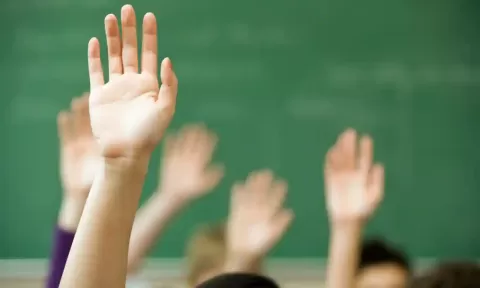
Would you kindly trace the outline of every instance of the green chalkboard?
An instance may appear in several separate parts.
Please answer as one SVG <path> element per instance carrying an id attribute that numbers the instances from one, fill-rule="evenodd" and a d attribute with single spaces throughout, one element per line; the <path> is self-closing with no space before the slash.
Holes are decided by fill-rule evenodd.
<path id="1" fill-rule="evenodd" d="M 253 169 L 271 167 L 288 180 L 290 188 L 289 204 L 296 212 L 295 223 L 273 255 L 280 257 L 322 257 L 326 255 L 329 235 L 323 197 L 322 167 L 324 155 L 338 133 L 350 126 L 373 135 L 376 141 L 377 158 L 387 166 L 386 199 L 368 228 L 368 232 L 383 234 L 404 247 L 414 256 L 442 258 L 457 257 L 480 258 L 480 149 L 480 112 L 480 52 L 478 3 L 474 1 L 452 0 L 434 1 L 377 0 L 357 1 L 279 0 L 253 1 L 192 0 L 158 1 L 136 1 L 137 18 L 149 11 L 157 13 L 159 26 L 159 49 L 162 56 L 170 56 L 178 73 L 180 88 L 178 108 L 172 128 L 177 128 L 187 122 L 204 121 L 220 135 L 220 145 L 216 158 L 226 164 L 227 174 L 218 191 L 193 205 L 173 222 L 153 253 L 155 257 L 182 257 L 184 241 L 197 224 L 220 219 L 226 216 L 230 185 Z M 103 19 L 107 13 L 121 11 L 122 1 L 106 0 L 62 1 L 58 0 L 10 0 L 2 4 L 0 62 L 1 87 L 0 104 L 0 181 L 0 258 L 43 258 L 48 256 L 51 244 L 51 234 L 59 206 L 61 193 L 58 174 L 58 149 L 55 119 L 57 112 L 68 105 L 71 97 L 81 94 L 88 86 L 86 55 L 88 38 L 95 36 L 100 37 L 104 54 Z M 146 200 L 156 183 L 160 149 L 155 154 L 142 199 Z"/>

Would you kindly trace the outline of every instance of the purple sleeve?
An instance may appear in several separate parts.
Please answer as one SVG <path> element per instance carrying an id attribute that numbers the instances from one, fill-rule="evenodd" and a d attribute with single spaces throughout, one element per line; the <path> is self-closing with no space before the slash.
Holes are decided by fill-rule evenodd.
<path id="1" fill-rule="evenodd" d="M 73 241 L 75 233 L 64 230 L 57 226 L 55 229 L 54 242 L 53 250 L 52 252 L 46 286 L 48 288 L 58 288 L 66 263 Z"/>

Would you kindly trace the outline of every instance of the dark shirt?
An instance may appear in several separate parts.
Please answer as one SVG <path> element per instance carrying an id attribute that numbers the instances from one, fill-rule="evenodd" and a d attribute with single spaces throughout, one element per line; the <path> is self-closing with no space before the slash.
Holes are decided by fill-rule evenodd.
<path id="1" fill-rule="evenodd" d="M 60 283 L 61 279 L 66 263 L 73 241 L 75 234 L 76 233 L 72 232 L 66 231 L 57 226 L 54 232 L 54 242 L 52 254 L 50 261 L 49 271 L 47 277 L 46 288 L 58 288 Z"/>

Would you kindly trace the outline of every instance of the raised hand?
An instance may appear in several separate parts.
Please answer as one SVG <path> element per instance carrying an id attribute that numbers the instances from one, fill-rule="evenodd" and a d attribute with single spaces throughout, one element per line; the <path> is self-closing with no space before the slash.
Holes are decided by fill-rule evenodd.
<path id="1" fill-rule="evenodd" d="M 284 181 L 275 179 L 271 171 L 266 170 L 255 172 L 250 174 L 245 183 L 235 185 L 232 190 L 230 213 L 228 221 L 227 247 L 228 251 L 227 270 L 247 270 L 255 266 L 255 263 L 265 256 L 281 238 L 286 231 L 293 217 L 293 212 L 283 207 L 287 191 L 287 186 Z"/>
<path id="2" fill-rule="evenodd" d="M 63 189 L 66 197 L 78 198 L 82 200 L 86 199 L 89 191 L 94 179 L 96 167 L 98 166 L 99 151 L 97 143 L 92 134 L 90 123 L 88 99 L 88 94 L 84 94 L 82 97 L 74 98 L 71 103 L 71 111 L 61 111 L 57 116 L 58 133 L 60 141 L 60 170 Z"/>
<path id="3" fill-rule="evenodd" d="M 74 98 L 71 103 L 71 111 L 61 111 L 57 117 L 58 133 L 60 141 L 60 170 L 63 192 L 62 202 L 58 220 L 59 227 L 67 231 L 73 232 L 77 229 L 87 197 L 94 180 L 95 174 L 99 165 L 99 150 L 98 145 L 93 136 L 91 131 L 88 102 L 88 94 L 84 94 L 82 97 Z"/>
<path id="4" fill-rule="evenodd" d="M 160 171 L 160 182 L 158 190 L 162 193 L 170 194 L 174 197 L 188 200 L 196 198 L 212 190 L 219 182 L 223 176 L 223 170 L 221 166 L 217 165 L 210 165 L 217 141 L 216 135 L 208 130 L 202 125 L 187 125 L 179 132 L 166 138 L 162 167 Z"/>
<path id="5" fill-rule="evenodd" d="M 155 16 L 151 13 L 147 13 L 143 20 L 143 35 L 141 67 L 140 73 L 137 56 L 137 38 L 135 10 L 129 5 L 125 5 L 121 12 L 122 38 L 121 38 L 116 17 L 112 13 L 105 18 L 105 27 L 107 39 L 109 67 L 109 82 L 105 83 L 101 63 L 99 42 L 95 37 L 90 40 L 88 50 L 89 70 L 91 90 L 90 101 L 90 113 L 93 133 L 100 145 L 102 156 L 109 158 L 124 157 L 135 157 L 141 154 L 150 153 L 161 138 L 174 113 L 177 93 L 177 79 L 173 71 L 171 61 L 166 57 L 162 62 L 160 72 L 162 85 L 159 89 L 157 70 L 157 32 Z"/>
<path id="6" fill-rule="evenodd" d="M 130 242 L 128 268 L 133 272 L 137 270 L 145 257 L 158 240 L 172 218 L 190 203 L 190 201 L 212 190 L 219 182 L 223 175 L 223 169 L 219 166 L 210 164 L 217 140 L 216 136 L 202 125 L 188 125 L 177 133 L 169 136 L 165 140 L 164 152 L 160 174 L 159 186 L 156 191 L 137 213 Z"/>
<path id="7" fill-rule="evenodd" d="M 367 219 L 374 211 L 383 198 L 384 186 L 384 170 L 382 165 L 378 164 L 372 164 L 373 160 L 373 144 L 372 139 L 368 136 L 361 137 L 359 146 L 357 143 L 357 135 L 354 129 L 349 129 L 340 135 L 336 143 L 329 151 L 326 158 L 325 169 L 325 177 L 327 206 L 331 221 L 335 222 L 352 221 L 362 221 Z"/>

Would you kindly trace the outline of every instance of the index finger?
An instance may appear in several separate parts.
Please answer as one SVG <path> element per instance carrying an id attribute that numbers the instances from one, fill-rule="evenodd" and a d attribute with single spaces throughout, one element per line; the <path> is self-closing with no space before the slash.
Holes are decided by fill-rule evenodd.
<path id="1" fill-rule="evenodd" d="M 89 68 L 90 88 L 92 90 L 101 86 L 104 84 L 104 78 L 101 60 L 100 53 L 100 46 L 99 42 L 97 38 L 93 38 L 89 41 L 88 48 L 88 64 Z"/>
<path id="2" fill-rule="evenodd" d="M 157 79 L 157 60 L 158 62 L 157 53 L 157 26 L 156 19 L 153 13 L 148 13 L 144 16 L 143 23 L 143 31 L 142 54 L 142 61 L 141 59 L 142 72 L 149 73 Z"/>

